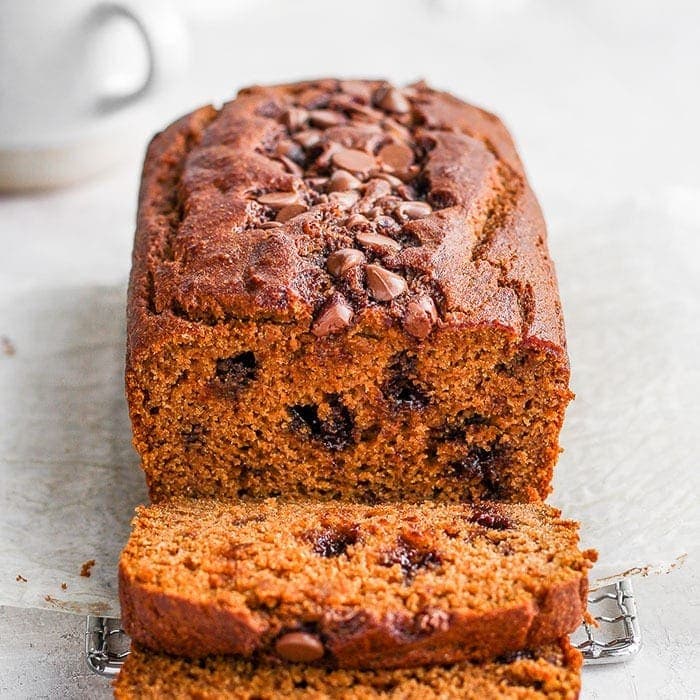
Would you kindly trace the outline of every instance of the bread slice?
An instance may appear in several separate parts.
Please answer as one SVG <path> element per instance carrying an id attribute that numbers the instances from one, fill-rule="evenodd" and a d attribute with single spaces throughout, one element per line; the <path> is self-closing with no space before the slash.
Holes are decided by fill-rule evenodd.
<path id="1" fill-rule="evenodd" d="M 574 630 L 584 617 L 588 569 L 595 554 L 578 550 L 577 524 L 560 518 L 559 511 L 544 504 L 450 504 L 440 503 L 367 505 L 347 503 L 261 501 L 177 500 L 138 509 L 132 535 L 121 557 L 119 573 L 123 626 L 136 643 L 152 650 L 193 657 L 215 654 L 254 655 L 342 668 L 384 668 L 451 663 L 465 659 L 483 660 L 556 640 Z"/>
<path id="2" fill-rule="evenodd" d="M 466 662 L 457 665 L 374 671 L 330 670 L 302 665 L 279 666 L 223 657 L 211 657 L 194 661 L 146 651 L 137 648 L 133 649 L 115 683 L 115 697 L 119 700 L 162 698 L 209 700 L 224 698 L 232 700 L 272 700 L 278 698 L 310 699 L 333 698 L 353 699 L 392 698 L 403 700 L 459 699 L 466 700 L 503 699 L 534 700 L 538 699 L 573 700 L 579 696 L 581 656 L 565 639 L 560 642 L 529 651 L 520 652 L 498 660 L 481 664 Z"/>

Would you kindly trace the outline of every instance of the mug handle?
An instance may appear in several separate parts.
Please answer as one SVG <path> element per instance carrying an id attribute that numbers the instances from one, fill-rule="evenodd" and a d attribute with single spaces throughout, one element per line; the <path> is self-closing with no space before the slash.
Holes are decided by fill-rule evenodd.
<path id="1" fill-rule="evenodd" d="M 173 9 L 169 3 L 156 0 L 138 4 L 129 0 L 117 0 L 113 2 L 104 2 L 95 8 L 92 18 L 95 29 L 115 18 L 126 18 L 132 22 L 143 42 L 147 55 L 148 67 L 146 75 L 140 84 L 129 90 L 116 94 L 103 94 L 96 99 L 96 109 L 101 112 L 111 112 L 132 104 L 151 92 L 169 82 L 173 82 L 186 66 L 189 46 L 188 36 L 181 18 Z"/>

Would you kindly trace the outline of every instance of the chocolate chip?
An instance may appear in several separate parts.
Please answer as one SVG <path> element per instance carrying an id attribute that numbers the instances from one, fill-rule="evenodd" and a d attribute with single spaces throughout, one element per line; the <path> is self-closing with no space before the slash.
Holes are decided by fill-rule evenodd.
<path id="1" fill-rule="evenodd" d="M 363 195 L 365 199 L 373 201 L 391 194 L 391 185 L 386 180 L 378 178 L 373 178 L 367 182 L 364 188 Z"/>
<path id="2" fill-rule="evenodd" d="M 334 204 L 339 208 L 343 210 L 351 209 L 356 204 L 359 199 L 359 194 L 355 191 L 346 191 L 342 192 L 331 192 L 329 195 L 329 201 Z"/>
<path id="3" fill-rule="evenodd" d="M 337 170 L 332 174 L 327 183 L 327 189 L 331 192 L 352 190 L 359 189 L 363 183 L 349 172 L 341 169 L 342 170 Z"/>
<path id="4" fill-rule="evenodd" d="M 272 207 L 274 209 L 281 209 L 290 205 L 299 203 L 299 194 L 296 192 L 271 192 L 257 197 L 257 201 L 261 204 Z"/>
<path id="5" fill-rule="evenodd" d="M 361 231 L 356 236 L 357 242 L 364 247 L 381 252 L 397 252 L 401 250 L 401 245 L 393 239 L 387 236 L 370 232 Z"/>
<path id="6" fill-rule="evenodd" d="M 299 632 L 289 632 L 279 637 L 275 643 L 275 649 L 277 654 L 286 660 L 296 663 L 307 663 L 316 661 L 323 657 L 325 651 L 322 643 L 318 637 L 310 633 L 298 631 Z"/>
<path id="7" fill-rule="evenodd" d="M 454 193 L 448 190 L 433 190 L 428 195 L 428 202 L 437 209 L 442 209 L 454 206 L 456 206 L 457 202 Z"/>
<path id="8" fill-rule="evenodd" d="M 228 390 L 235 390 L 247 386 L 252 380 L 256 379 L 258 367 L 254 353 L 251 351 L 245 351 L 234 356 L 217 360 L 215 372 L 217 378 Z"/>
<path id="9" fill-rule="evenodd" d="M 493 507 L 485 504 L 481 504 L 472 508 L 472 513 L 469 519 L 472 522 L 484 527 L 495 530 L 500 530 L 513 529 L 513 522 Z"/>
<path id="10" fill-rule="evenodd" d="M 380 301 L 390 301 L 407 291 L 408 287 L 405 279 L 399 275 L 374 264 L 366 265 L 367 282 L 369 291 L 372 297 Z"/>
<path id="11" fill-rule="evenodd" d="M 308 129 L 294 134 L 293 139 L 304 148 L 308 149 L 318 144 L 321 139 L 321 132 L 314 129 Z"/>
<path id="12" fill-rule="evenodd" d="M 387 368 L 388 377 L 382 387 L 382 391 L 385 397 L 390 400 L 400 409 L 408 408 L 413 410 L 425 407 L 429 402 L 428 390 L 417 380 L 417 361 L 415 356 L 410 354 L 405 350 L 393 356 Z"/>
<path id="13" fill-rule="evenodd" d="M 296 107 L 292 107 L 282 115 L 282 121 L 289 130 L 293 132 L 298 131 L 304 127 L 308 121 L 309 115 L 308 111 L 302 108 Z"/>
<path id="14" fill-rule="evenodd" d="M 442 559 L 438 553 L 421 541 L 421 538 L 405 534 L 398 537 L 395 547 L 381 556 L 379 563 L 385 566 L 399 565 L 403 573 L 405 582 L 410 584 L 418 570 L 424 568 L 435 569 L 442 565 Z"/>
<path id="15" fill-rule="evenodd" d="M 409 102 L 399 90 L 393 87 L 379 89 L 375 96 L 375 100 L 379 107 L 387 111 L 399 114 L 404 114 L 410 112 L 411 107 Z"/>
<path id="16" fill-rule="evenodd" d="M 326 264 L 328 271 L 335 276 L 339 276 L 351 268 L 364 263 L 365 257 L 363 253 L 356 249 L 347 248 L 338 250 L 331 254 L 328 258 Z"/>
<path id="17" fill-rule="evenodd" d="M 285 222 L 307 211 L 308 207 L 302 204 L 291 204 L 280 209 L 276 216 L 276 221 L 281 222 Z"/>
<path id="18" fill-rule="evenodd" d="M 322 128 L 328 128 L 340 125 L 346 122 L 346 117 L 339 112 L 332 110 L 319 109 L 309 112 L 309 121 L 315 126 Z"/>
<path id="19" fill-rule="evenodd" d="M 187 430 L 181 431 L 181 435 L 186 446 L 187 445 L 204 445 L 207 431 L 201 423 L 195 423 Z"/>
<path id="20" fill-rule="evenodd" d="M 321 176 L 311 177 L 305 179 L 306 184 L 318 191 L 324 190 L 329 178 Z"/>
<path id="21" fill-rule="evenodd" d="M 369 230 L 370 226 L 370 222 L 364 215 L 360 214 L 353 214 L 345 221 L 345 226 L 350 230 L 360 229 Z"/>
<path id="22" fill-rule="evenodd" d="M 381 149 L 378 154 L 379 159 L 385 168 L 391 171 L 404 171 L 414 163 L 414 155 L 411 148 L 402 144 L 388 144 Z"/>
<path id="23" fill-rule="evenodd" d="M 292 419 L 292 428 L 307 431 L 312 439 L 318 440 L 328 449 L 335 451 L 342 450 L 353 442 L 352 432 L 354 428 L 354 420 L 349 411 L 336 394 L 331 394 L 326 399 L 329 409 L 326 418 L 322 420 L 318 414 L 318 406 L 314 404 L 293 405 L 288 409 Z"/>
<path id="24" fill-rule="evenodd" d="M 472 446 L 465 457 L 460 460 L 451 463 L 452 470 L 458 478 L 481 481 L 488 496 L 497 496 L 499 492 L 498 474 L 496 468 L 501 455 L 499 450 L 495 447 L 489 450 L 476 446 Z"/>
<path id="25" fill-rule="evenodd" d="M 288 172 L 298 177 L 302 177 L 304 173 L 303 169 L 289 157 L 282 155 L 276 159 L 282 162 Z"/>
<path id="26" fill-rule="evenodd" d="M 404 185 L 403 181 L 393 175 L 386 173 L 381 173 L 377 175 L 377 178 L 382 179 L 389 183 L 393 188 L 397 188 Z"/>
<path id="27" fill-rule="evenodd" d="M 357 100 L 351 96 L 339 94 L 331 100 L 331 106 L 340 110 L 351 113 L 351 118 L 355 120 L 358 116 L 362 119 L 363 124 L 375 122 L 381 118 L 382 114 L 370 107 Z"/>
<path id="28" fill-rule="evenodd" d="M 411 132 L 404 126 L 400 124 L 393 119 L 387 118 L 382 123 L 385 132 L 394 139 L 401 141 L 409 141 L 411 138 Z"/>
<path id="29" fill-rule="evenodd" d="M 311 331 L 316 337 L 323 337 L 340 331 L 349 326 L 353 315 L 353 310 L 339 294 L 338 297 L 325 307 L 319 315 L 312 326 Z"/>
<path id="30" fill-rule="evenodd" d="M 311 535 L 311 540 L 313 544 L 313 551 L 320 556 L 327 558 L 338 557 L 347 553 L 347 548 L 358 543 L 359 537 L 359 529 L 357 525 L 343 525 L 345 526 L 328 527 L 316 532 Z"/>
<path id="31" fill-rule="evenodd" d="M 403 322 L 404 329 L 410 334 L 417 338 L 422 339 L 429 335 L 438 317 L 434 301 L 431 297 L 425 296 L 421 296 L 413 299 L 407 304 L 406 311 Z"/>
<path id="32" fill-rule="evenodd" d="M 432 208 L 428 203 L 420 201 L 409 201 L 407 202 L 401 202 L 396 208 L 397 214 L 404 220 L 410 220 L 424 218 L 432 213 Z"/>
<path id="33" fill-rule="evenodd" d="M 365 81 L 353 80 L 342 80 L 339 85 L 340 89 L 345 93 L 350 95 L 356 98 L 365 104 L 370 102 L 372 94 L 372 89 Z"/>
<path id="34" fill-rule="evenodd" d="M 336 167 L 344 169 L 353 173 L 364 173 L 373 169 L 376 165 L 373 157 L 366 152 L 355 149 L 341 148 L 332 155 L 332 162 Z"/>

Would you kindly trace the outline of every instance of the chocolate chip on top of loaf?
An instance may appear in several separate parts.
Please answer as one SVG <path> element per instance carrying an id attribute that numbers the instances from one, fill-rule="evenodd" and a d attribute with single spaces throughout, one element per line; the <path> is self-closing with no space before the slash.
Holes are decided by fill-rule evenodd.
<path id="1" fill-rule="evenodd" d="M 560 305 L 542 217 L 507 131 L 495 116 L 421 83 L 402 89 L 381 81 L 318 81 L 246 89 L 218 111 L 208 106 L 181 119 L 154 139 L 145 162 L 129 298 L 127 390 L 136 443 L 154 499 L 175 495 L 273 496 L 280 494 L 335 498 L 538 499 L 549 491 L 564 409 L 571 397 Z"/>

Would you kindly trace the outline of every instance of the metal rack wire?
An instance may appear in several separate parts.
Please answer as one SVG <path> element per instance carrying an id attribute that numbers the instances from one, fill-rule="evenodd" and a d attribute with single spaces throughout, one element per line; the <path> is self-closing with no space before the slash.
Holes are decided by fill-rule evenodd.
<path id="1" fill-rule="evenodd" d="M 597 627 L 585 622 L 571 636 L 571 641 L 583 654 L 585 664 L 606 664 L 622 662 L 634 656 L 640 650 L 642 642 L 635 601 L 630 580 L 625 579 L 589 593 L 588 600 L 589 611 L 597 623 Z"/>
<path id="2" fill-rule="evenodd" d="M 635 655 L 641 647 L 641 635 L 631 583 L 629 579 L 623 580 L 591 592 L 588 597 L 589 611 L 597 626 L 584 621 L 571 637 L 572 643 L 582 652 L 585 665 L 618 663 L 626 661 Z M 87 618 L 85 640 L 85 653 L 88 666 L 94 673 L 109 677 L 116 676 L 129 653 L 130 638 L 120 629 L 120 619 L 91 616 Z"/>

